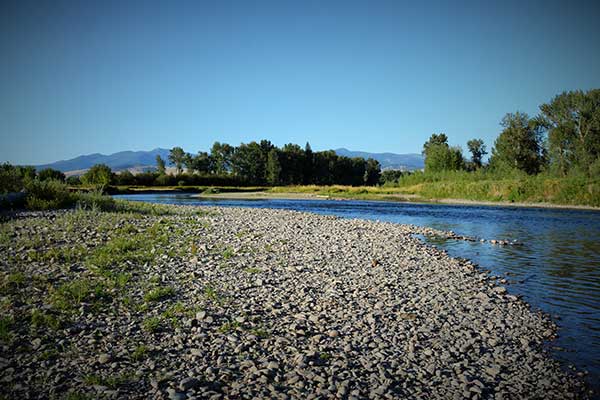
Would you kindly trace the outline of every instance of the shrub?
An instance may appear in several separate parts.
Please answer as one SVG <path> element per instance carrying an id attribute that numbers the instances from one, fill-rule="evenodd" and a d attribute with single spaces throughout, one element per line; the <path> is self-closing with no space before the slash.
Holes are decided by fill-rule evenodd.
<path id="1" fill-rule="evenodd" d="M 8 163 L 3 163 L 5 164 L 0 165 L 0 194 L 4 193 L 17 192 L 23 189 L 23 180 L 17 169 Z"/>
<path id="2" fill-rule="evenodd" d="M 88 192 L 80 192 L 75 195 L 76 203 L 79 208 L 96 211 L 110 211 L 116 209 L 116 204 L 115 200 L 111 196 L 103 195 L 100 190 L 95 190 Z"/>
<path id="3" fill-rule="evenodd" d="M 26 203 L 26 208 L 34 210 L 43 210 L 65 208 L 73 205 L 74 201 L 74 197 L 69 191 L 65 183 L 55 180 L 50 180 L 42 181 L 34 179 L 27 182 L 26 187 L 27 194 Z"/>
<path id="4" fill-rule="evenodd" d="M 89 169 L 81 178 L 81 181 L 86 184 L 91 185 L 98 186 L 102 188 L 108 186 L 113 178 L 113 174 L 111 168 L 104 164 L 96 164 Z"/>
<path id="5" fill-rule="evenodd" d="M 49 168 L 41 170 L 38 174 L 38 179 L 43 181 L 50 180 L 57 180 L 63 182 L 65 181 L 65 174 L 60 171 L 50 168 Z"/>
<path id="6" fill-rule="evenodd" d="M 70 176 L 66 178 L 66 183 L 69 185 L 73 186 L 77 186 L 81 184 L 81 180 L 80 180 L 79 176 Z"/>

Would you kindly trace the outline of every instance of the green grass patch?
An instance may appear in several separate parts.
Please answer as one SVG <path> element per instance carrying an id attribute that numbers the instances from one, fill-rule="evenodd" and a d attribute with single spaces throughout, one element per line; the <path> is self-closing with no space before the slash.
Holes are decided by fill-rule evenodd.
<path id="1" fill-rule="evenodd" d="M 141 361 L 147 358 L 147 356 L 149 352 L 149 348 L 145 345 L 141 344 L 143 345 L 138 345 L 131 354 L 131 359 L 135 361 Z"/>
<path id="2" fill-rule="evenodd" d="M 235 256 L 235 253 L 233 249 L 234 248 L 228 247 L 224 249 L 221 254 L 224 259 L 227 260 Z"/>
<path id="3" fill-rule="evenodd" d="M 156 316 L 155 317 L 151 317 L 147 318 L 142 322 L 142 326 L 143 330 L 144 330 L 151 333 L 155 333 L 156 332 L 160 329 L 162 320 L 160 317 Z"/>
<path id="4" fill-rule="evenodd" d="M 30 320 L 31 326 L 36 329 L 53 330 L 57 330 L 61 328 L 62 324 L 61 320 L 55 316 L 38 309 L 34 309 L 31 313 Z"/>
<path id="5" fill-rule="evenodd" d="M 157 302 L 171 297 L 175 295 L 175 289 L 171 287 L 165 286 L 167 287 L 160 287 L 152 289 L 144 295 L 144 300 L 147 302 Z"/>
<path id="6" fill-rule="evenodd" d="M 101 302 L 105 301 L 109 298 L 104 285 L 100 282 L 94 281 L 87 279 L 80 279 L 63 284 L 56 288 L 51 290 L 50 297 L 50 301 L 53 307 L 57 310 L 66 312 L 70 312 L 85 302 L 91 304 L 96 308 L 100 306 Z"/>
<path id="7" fill-rule="evenodd" d="M 115 389 L 119 387 L 129 383 L 133 381 L 133 375 L 128 373 L 124 373 L 118 375 L 105 377 L 98 375 L 94 374 L 86 375 L 83 380 L 87 385 L 98 385 L 105 386 L 111 389 Z"/>
<path id="8" fill-rule="evenodd" d="M 221 333 L 225 334 L 236 330 L 241 327 L 241 324 L 237 321 L 229 321 L 220 326 L 218 330 Z"/>
<path id="9" fill-rule="evenodd" d="M 12 339 L 13 335 L 13 331 L 15 323 L 13 316 L 2 316 L 0 319 L 0 342 L 4 343 L 8 343 Z"/>

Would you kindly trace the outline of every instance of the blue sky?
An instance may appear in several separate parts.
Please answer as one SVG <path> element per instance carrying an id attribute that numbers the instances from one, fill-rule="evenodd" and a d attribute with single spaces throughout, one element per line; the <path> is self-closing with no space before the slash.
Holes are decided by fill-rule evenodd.
<path id="1" fill-rule="evenodd" d="M 123 1 L 116 2 L 4 1 L 0 7 L 0 160 L 27 165 L 48 162 L 84 154 L 181 146 L 190 153 L 208 149 L 215 140 L 235 144 L 266 138 L 278 145 L 310 142 L 314 150 L 343 147 L 372 152 L 420 153 L 423 142 L 434 132 L 446 132 L 452 144 L 464 147 L 468 139 L 481 136 L 490 148 L 500 129 L 499 122 L 505 113 L 520 110 L 536 115 L 539 105 L 564 90 L 600 88 L 600 7 L 597 2 L 511 1 L 492 2 L 316 1 Z"/>

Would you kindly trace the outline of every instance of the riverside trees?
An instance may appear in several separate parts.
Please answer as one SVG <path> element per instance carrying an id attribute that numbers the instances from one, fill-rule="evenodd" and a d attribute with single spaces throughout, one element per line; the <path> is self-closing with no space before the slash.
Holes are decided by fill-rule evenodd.
<path id="1" fill-rule="evenodd" d="M 357 186 L 362 185 L 375 185 L 379 182 L 381 171 L 380 163 L 374 159 L 352 158 L 337 155 L 333 150 L 313 152 L 308 142 L 304 148 L 296 144 L 287 144 L 280 148 L 267 141 L 243 143 L 236 147 L 215 141 L 210 152 L 187 153 L 180 147 L 175 147 L 170 151 L 169 160 L 176 170 L 174 175 L 167 174 L 165 162 L 157 156 L 157 171 L 139 173 L 135 175 L 128 173 L 121 173 L 112 175 L 112 183 L 119 185 L 167 186 L 172 185 L 207 185 L 230 186 L 253 185 L 299 185 L 306 184 L 329 185 L 336 184 Z"/>
<path id="2" fill-rule="evenodd" d="M 493 173 L 508 175 L 514 172 L 534 175 L 542 172 L 555 176 L 580 176 L 591 178 L 600 177 L 600 89 L 564 92 L 555 97 L 548 103 L 540 105 L 540 114 L 534 117 L 522 112 L 508 113 L 501 119 L 502 130 L 494 142 L 488 166 L 483 164 L 483 158 L 487 153 L 485 145 L 481 139 L 473 139 L 467 142 L 467 147 L 472 156 L 470 165 L 463 159 L 459 148 L 449 146 L 447 134 L 433 134 L 423 147 L 423 154 L 425 158 L 425 171 L 433 173 L 464 169 L 478 169 L 482 167 Z"/>

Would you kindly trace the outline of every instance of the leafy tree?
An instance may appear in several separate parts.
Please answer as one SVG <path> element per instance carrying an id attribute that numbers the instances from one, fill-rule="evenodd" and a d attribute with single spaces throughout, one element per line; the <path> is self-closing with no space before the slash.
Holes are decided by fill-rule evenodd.
<path id="1" fill-rule="evenodd" d="M 281 179 L 283 184 L 303 184 L 303 174 L 305 165 L 304 152 L 300 145 L 290 143 L 283 146 L 280 156 L 280 162 L 282 166 L 282 174 Z"/>
<path id="2" fill-rule="evenodd" d="M 165 162 L 160 155 L 157 155 L 156 157 L 157 171 L 159 175 L 165 175 L 166 173 L 166 167 Z"/>
<path id="3" fill-rule="evenodd" d="M 364 177 L 364 185 L 376 185 L 379 181 L 381 173 L 381 169 L 379 161 L 375 160 L 376 159 L 369 158 L 366 162 Z"/>
<path id="4" fill-rule="evenodd" d="M 548 103 L 540 106 L 541 114 L 538 120 L 543 127 L 548 130 L 548 141 L 550 162 L 552 169 L 565 176 L 571 170 L 581 171 L 591 176 L 594 163 L 600 163 L 600 113 L 600 89 L 595 89 L 587 92 L 579 91 L 564 92 L 554 98 Z"/>
<path id="5" fill-rule="evenodd" d="M 195 166 L 195 162 L 194 157 L 193 155 L 189 153 L 185 153 L 183 160 L 183 165 L 185 166 L 187 174 L 191 174 L 194 172 Z"/>
<path id="6" fill-rule="evenodd" d="M 335 167 L 339 158 L 336 153 L 332 150 L 323 151 L 314 153 L 314 157 L 313 170 L 314 175 L 313 183 L 320 185 L 328 185 L 336 183 L 334 173 Z"/>
<path id="7" fill-rule="evenodd" d="M 128 170 L 124 170 L 114 175 L 114 181 L 119 185 L 134 185 L 136 182 L 135 176 Z"/>
<path id="8" fill-rule="evenodd" d="M 196 156 L 193 157 L 192 162 L 192 169 L 201 173 L 209 173 L 211 166 L 211 159 L 210 155 L 206 152 L 198 152 Z"/>
<path id="9" fill-rule="evenodd" d="M 84 184 L 91 185 L 99 186 L 101 188 L 108 186 L 111 182 L 113 174 L 111 168 L 104 164 L 96 164 L 89 169 L 81 178 L 81 180 Z"/>
<path id="10" fill-rule="evenodd" d="M 280 185 L 280 178 L 282 170 L 281 165 L 279 159 L 279 150 L 275 148 L 272 148 L 268 155 L 266 170 L 267 178 L 267 183 L 273 186 Z"/>
<path id="11" fill-rule="evenodd" d="M 423 153 L 425 157 L 425 172 L 439 172 L 447 170 L 458 170 L 464 168 L 464 160 L 462 154 L 462 150 L 458 147 L 450 147 L 447 142 L 448 140 L 446 134 L 432 134 L 429 140 L 423 145 Z"/>
<path id="12" fill-rule="evenodd" d="M 231 166 L 234 174 L 250 184 L 262 184 L 265 180 L 265 164 L 262 160 L 263 156 L 262 150 L 259 144 L 253 141 L 247 144 L 242 143 L 234 151 L 231 161 Z"/>
<path id="13" fill-rule="evenodd" d="M 402 177 L 403 173 L 401 170 L 396 170 L 388 169 L 381 172 L 380 178 L 379 182 L 382 184 L 389 183 L 397 183 L 398 179 Z"/>
<path id="14" fill-rule="evenodd" d="M 476 168 L 480 168 L 482 165 L 482 158 L 487 154 L 486 147 L 482 139 L 472 139 L 467 142 L 468 149 L 471 154 L 471 160 L 473 164 L 474 164 Z"/>
<path id="15" fill-rule="evenodd" d="M 170 150 L 169 157 L 169 161 L 174 165 L 175 165 L 177 175 L 181 174 L 183 170 L 183 166 L 187 159 L 186 154 L 182 148 L 180 147 L 175 147 Z"/>
<path id="16" fill-rule="evenodd" d="M 443 133 L 437 134 L 433 133 L 435 134 L 432 134 L 428 141 L 424 143 L 422 153 L 425 157 L 426 155 L 428 150 L 430 146 L 440 145 L 444 145 L 448 146 L 448 139 L 447 135 Z"/>
<path id="17" fill-rule="evenodd" d="M 43 181 L 48 180 L 57 180 L 63 182 L 64 182 L 66 178 L 64 173 L 58 170 L 50 168 L 49 168 L 41 170 L 38 174 L 38 178 Z"/>
<path id="18" fill-rule="evenodd" d="M 15 168 L 18 174 L 22 177 L 24 181 L 27 181 L 32 180 L 36 178 L 36 171 L 35 167 L 31 166 L 17 166 Z"/>
<path id="19" fill-rule="evenodd" d="M 70 176 L 66 178 L 66 183 L 69 185 L 73 186 L 77 186 L 81 184 L 81 181 L 79 176 Z"/>
<path id="20" fill-rule="evenodd" d="M 223 175 L 231 171 L 231 160 L 234 152 L 234 148 L 230 145 L 225 143 L 215 142 L 212 147 L 210 152 L 211 166 L 211 170 L 215 173 L 219 175 Z"/>
<path id="21" fill-rule="evenodd" d="M 314 166 L 314 155 L 311 147 L 308 141 L 305 146 L 304 153 L 304 159 L 303 176 L 305 184 L 309 184 L 313 182 Z"/>
<path id="22" fill-rule="evenodd" d="M 20 192 L 23 188 L 23 177 L 19 172 L 16 167 L 8 163 L 0 164 L 0 193 Z"/>
<path id="23" fill-rule="evenodd" d="M 519 170 L 529 174 L 535 174 L 539 172 L 544 165 L 544 149 L 542 144 L 541 127 L 537 121 L 531 119 L 526 113 L 517 112 L 506 114 L 501 123 L 504 128 L 498 138 L 496 139 L 490 160 L 490 165 L 497 170 Z"/>

